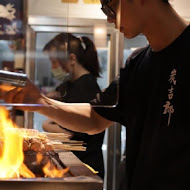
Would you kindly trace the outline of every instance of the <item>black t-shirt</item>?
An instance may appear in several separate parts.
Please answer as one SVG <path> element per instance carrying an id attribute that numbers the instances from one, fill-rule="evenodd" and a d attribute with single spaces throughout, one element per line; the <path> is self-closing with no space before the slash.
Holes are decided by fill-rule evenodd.
<path id="1" fill-rule="evenodd" d="M 163 50 L 158 52 L 153 52 L 150 46 L 137 50 L 128 60 L 125 68 L 121 70 L 119 84 L 119 100 L 118 105 L 114 108 L 94 108 L 97 113 L 110 120 L 119 122 L 127 127 L 127 148 L 126 152 L 127 174 L 127 182 L 128 190 L 140 190 L 144 189 L 149 190 L 173 190 L 190 189 L 190 122 L 189 118 L 190 94 L 190 25 L 173 43 Z"/>
<path id="2" fill-rule="evenodd" d="M 82 103 L 89 102 L 96 97 L 96 94 L 100 92 L 100 89 L 97 83 L 97 81 L 95 77 L 90 74 L 85 74 L 73 82 L 68 81 L 63 83 L 55 89 L 61 93 L 62 100 L 61 101 L 69 103 Z M 73 152 L 80 160 L 89 165 L 94 169 L 99 172 L 98 174 L 102 179 L 104 176 L 104 167 L 102 151 L 102 146 L 105 132 L 100 133 L 95 135 L 89 135 L 85 133 L 80 133 L 71 131 L 75 134 L 74 135 L 71 139 L 72 140 L 84 141 L 86 147 L 86 151 L 75 151 Z"/>

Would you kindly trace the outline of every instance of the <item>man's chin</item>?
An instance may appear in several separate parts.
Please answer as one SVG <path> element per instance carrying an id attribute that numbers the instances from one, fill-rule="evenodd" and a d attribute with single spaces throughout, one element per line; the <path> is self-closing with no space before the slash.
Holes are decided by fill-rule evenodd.
<path id="1" fill-rule="evenodd" d="M 132 34 L 125 32 L 123 32 L 124 36 L 128 39 L 131 39 L 136 37 L 137 35 Z"/>

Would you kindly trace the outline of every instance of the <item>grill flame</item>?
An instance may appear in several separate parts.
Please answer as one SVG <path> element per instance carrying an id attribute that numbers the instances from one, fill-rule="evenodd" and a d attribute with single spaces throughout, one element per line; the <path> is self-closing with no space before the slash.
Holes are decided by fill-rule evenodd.
<path id="1" fill-rule="evenodd" d="M 0 114 L 1 112 L 0 121 L 0 138 L 1 142 L 0 155 L 0 178 L 18 178 L 20 177 L 20 173 L 22 173 L 23 177 L 34 177 L 35 175 L 30 171 L 28 169 L 23 163 L 24 158 L 23 149 L 23 137 L 13 129 L 18 126 L 16 126 L 9 117 L 8 111 L 4 108 L 0 106 Z"/>
<path id="2" fill-rule="evenodd" d="M 0 178 L 22 178 L 20 177 L 27 178 L 34 178 L 35 174 L 27 168 L 27 167 L 24 163 L 24 158 L 23 145 L 24 137 L 26 137 L 26 131 L 19 130 L 19 127 L 11 120 L 9 116 L 9 112 L 3 107 L 0 106 L 0 159 Z M 54 168 L 50 167 L 49 162 L 48 164 L 44 166 L 43 170 L 46 177 L 63 177 L 64 175 L 68 170 L 68 168 L 60 170 L 54 167 Z M 39 152 L 37 155 L 37 163 L 39 164 L 42 159 L 42 154 L 41 156 Z M 44 138 L 44 136 L 41 137 Z"/>

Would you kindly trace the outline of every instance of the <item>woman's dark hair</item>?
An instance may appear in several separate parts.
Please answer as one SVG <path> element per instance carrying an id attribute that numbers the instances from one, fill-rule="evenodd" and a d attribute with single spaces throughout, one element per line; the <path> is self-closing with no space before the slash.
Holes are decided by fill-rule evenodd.
<path id="1" fill-rule="evenodd" d="M 168 0 L 162 0 L 162 2 L 166 3 L 170 3 L 169 2 Z"/>
<path id="2" fill-rule="evenodd" d="M 56 48 L 57 54 L 57 58 L 60 59 L 66 59 L 66 57 L 67 55 L 72 53 L 76 55 L 78 62 L 93 75 L 96 77 L 99 77 L 100 75 L 100 67 L 98 59 L 97 51 L 95 46 L 93 42 L 87 37 L 83 36 L 84 37 L 77 37 L 73 35 L 70 33 L 61 33 L 56 36 L 49 42 L 46 44 L 43 50 L 44 51 L 50 51 L 51 48 L 54 47 Z"/>

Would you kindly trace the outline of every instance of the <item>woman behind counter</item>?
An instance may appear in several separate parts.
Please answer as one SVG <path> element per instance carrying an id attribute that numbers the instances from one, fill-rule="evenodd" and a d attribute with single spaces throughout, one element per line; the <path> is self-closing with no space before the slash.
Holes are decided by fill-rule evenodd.
<path id="1" fill-rule="evenodd" d="M 97 83 L 97 79 L 100 75 L 100 68 L 98 60 L 97 53 L 96 49 L 93 43 L 89 38 L 85 37 L 76 37 L 69 33 L 61 33 L 53 38 L 50 42 L 46 44 L 44 48 L 44 52 L 48 54 L 52 65 L 52 73 L 55 78 L 56 79 L 63 82 L 56 88 L 56 91 L 46 94 L 46 96 L 65 102 L 70 103 L 78 103 L 89 102 L 96 97 L 96 94 L 101 91 Z M 105 130 L 101 133 L 94 135 L 89 135 L 85 133 L 81 133 L 70 131 L 49 120 L 45 120 L 43 124 L 44 131 L 49 132 L 63 132 L 71 135 L 72 140 L 84 141 L 86 144 L 86 148 L 87 148 L 85 152 L 77 151 L 72 152 L 82 161 L 90 166 L 95 170 L 99 172 L 98 174 L 103 180 L 104 176 L 104 165 L 102 151 L 101 147 L 102 147 L 104 136 Z"/>

